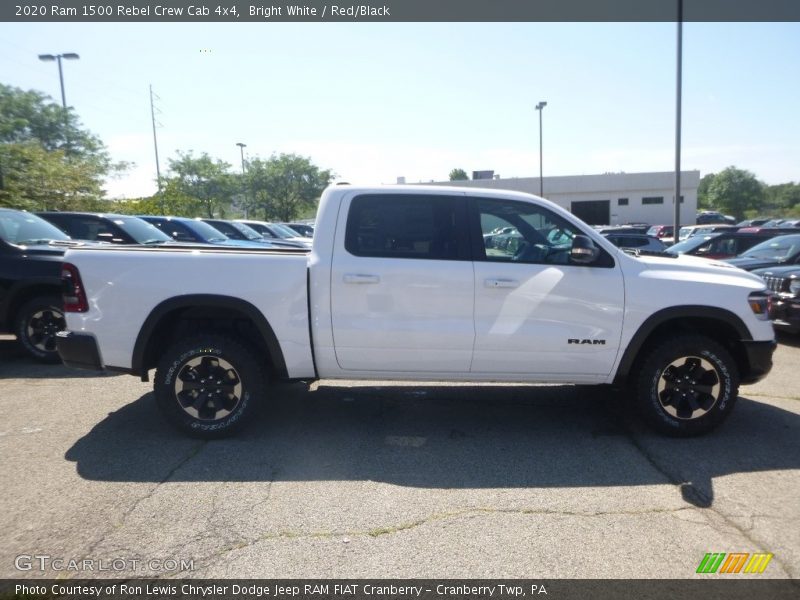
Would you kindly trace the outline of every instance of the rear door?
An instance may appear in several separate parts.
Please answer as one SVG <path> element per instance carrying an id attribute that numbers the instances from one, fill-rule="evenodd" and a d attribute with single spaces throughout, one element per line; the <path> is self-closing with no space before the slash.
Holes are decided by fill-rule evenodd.
<path id="1" fill-rule="evenodd" d="M 474 339 L 474 276 L 469 247 L 465 197 L 461 195 L 362 194 L 342 201 L 331 268 L 331 315 L 336 361 L 342 370 L 356 371 L 464 373 L 469 371 Z"/>
<path id="2" fill-rule="evenodd" d="M 485 375 L 522 375 L 522 379 L 566 379 L 583 375 L 587 380 L 601 379 L 610 373 L 618 351 L 623 320 L 624 290 L 620 267 L 611 255 L 602 250 L 600 258 L 588 266 L 572 264 L 569 259 L 572 239 L 582 231 L 562 216 L 539 204 L 514 200 L 475 197 L 469 200 L 475 274 L 475 316 L 476 338 L 471 371 Z M 504 226 L 514 227 L 518 235 L 503 246 L 489 246 L 482 241 L 482 234 Z"/>

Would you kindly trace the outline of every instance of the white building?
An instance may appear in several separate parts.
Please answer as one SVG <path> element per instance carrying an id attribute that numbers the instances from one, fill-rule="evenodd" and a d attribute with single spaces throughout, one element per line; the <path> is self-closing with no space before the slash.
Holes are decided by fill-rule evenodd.
<path id="1" fill-rule="evenodd" d="M 648 173 L 611 173 L 591 175 L 544 177 L 543 196 L 556 203 L 591 225 L 613 225 L 631 223 L 670 224 L 674 222 L 674 172 L 652 172 Z M 492 179 L 477 179 L 462 181 L 432 182 L 433 185 L 454 185 L 519 191 L 539 195 L 540 186 L 538 177 L 500 179 L 496 177 Z M 681 171 L 681 189 L 683 200 L 680 213 L 681 224 L 695 224 L 697 209 L 697 190 L 700 179 L 700 171 Z"/>

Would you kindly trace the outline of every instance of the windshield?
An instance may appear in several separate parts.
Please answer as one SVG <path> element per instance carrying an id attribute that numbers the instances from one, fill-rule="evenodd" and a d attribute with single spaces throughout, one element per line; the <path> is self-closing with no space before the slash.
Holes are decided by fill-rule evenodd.
<path id="1" fill-rule="evenodd" d="M 246 239 L 251 240 L 262 240 L 265 238 L 251 227 L 242 223 L 238 222 L 230 222 L 229 224 L 238 231 L 245 236 Z"/>
<path id="2" fill-rule="evenodd" d="M 709 240 L 720 234 L 717 235 L 693 236 L 666 249 L 667 252 L 677 254 L 689 252 L 694 250 L 702 245 Z"/>
<path id="3" fill-rule="evenodd" d="M 186 219 L 183 223 L 207 241 L 212 242 L 221 241 L 225 241 L 229 239 L 227 236 L 214 227 L 200 220 Z"/>
<path id="4" fill-rule="evenodd" d="M 289 238 L 298 237 L 297 233 L 287 226 L 275 223 L 270 224 L 270 226 L 279 235 L 284 238 Z"/>
<path id="5" fill-rule="evenodd" d="M 169 241 L 172 241 L 170 237 L 151 224 L 141 219 L 134 217 L 114 216 L 109 218 L 129 235 L 138 243 L 143 244 L 150 244 Z"/>
<path id="6" fill-rule="evenodd" d="M 761 259 L 782 260 L 795 255 L 800 251 L 800 235 L 789 235 L 776 237 L 755 246 L 740 256 L 747 258 Z"/>
<path id="7" fill-rule="evenodd" d="M 0 238 L 7 242 L 18 245 L 25 245 L 46 244 L 53 240 L 67 240 L 71 238 L 54 226 L 40 217 L 22 211 L 6 210 L 0 210 Z"/>

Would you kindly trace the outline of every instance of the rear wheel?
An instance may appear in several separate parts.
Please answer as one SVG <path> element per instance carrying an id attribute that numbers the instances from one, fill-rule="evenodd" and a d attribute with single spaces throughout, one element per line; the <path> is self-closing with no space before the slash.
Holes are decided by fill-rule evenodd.
<path id="1" fill-rule="evenodd" d="M 15 334 L 27 353 L 40 361 L 50 363 L 59 363 L 60 359 L 56 347 L 56 333 L 66 328 L 61 297 L 54 295 L 34 298 L 22 306 L 18 312 L 15 325 Z"/>
<path id="2" fill-rule="evenodd" d="M 255 403 L 265 395 L 265 384 L 264 377 L 251 349 L 236 339 L 224 335 L 210 334 L 195 337 L 177 342 L 166 351 L 159 363 L 154 383 L 154 389 L 157 405 L 172 425 L 184 432 L 195 437 L 210 439 L 227 436 L 241 429 L 255 414 Z"/>
<path id="3" fill-rule="evenodd" d="M 673 337 L 654 347 L 643 361 L 636 384 L 636 398 L 640 412 L 647 423 L 660 432 L 674 437 L 685 437 L 703 434 L 717 427 L 730 413 L 733 408 L 738 392 L 738 370 L 735 362 L 728 351 L 717 342 L 704 336 L 686 334 Z"/>

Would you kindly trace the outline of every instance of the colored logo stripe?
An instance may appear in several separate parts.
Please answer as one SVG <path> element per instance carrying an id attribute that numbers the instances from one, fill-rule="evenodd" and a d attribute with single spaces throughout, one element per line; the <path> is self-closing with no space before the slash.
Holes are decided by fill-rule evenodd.
<path id="1" fill-rule="evenodd" d="M 744 571 L 746 573 L 763 573 L 773 556 L 773 553 L 762 553 L 760 554 L 753 554 Z"/>
<path id="2" fill-rule="evenodd" d="M 707 553 L 701 561 L 696 571 L 697 573 L 708 574 L 718 573 L 719 574 L 737 574 L 741 572 L 752 574 L 763 573 L 774 555 L 771 553 L 758 553 L 754 554 L 744 553 Z"/>

